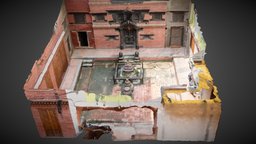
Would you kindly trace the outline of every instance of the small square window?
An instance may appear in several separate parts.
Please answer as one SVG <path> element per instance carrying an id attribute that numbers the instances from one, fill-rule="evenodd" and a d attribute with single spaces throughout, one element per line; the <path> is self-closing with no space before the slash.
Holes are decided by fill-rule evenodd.
<path id="1" fill-rule="evenodd" d="M 85 14 L 83 13 L 74 13 L 74 19 L 76 24 L 84 24 L 85 22 Z"/>
<path id="2" fill-rule="evenodd" d="M 175 22 L 183 22 L 184 20 L 184 12 L 173 12 L 172 15 L 172 21 Z"/>
<path id="3" fill-rule="evenodd" d="M 102 13 L 104 14 L 95 14 L 94 16 L 95 20 L 93 21 L 95 21 L 98 22 L 96 21 L 100 22 L 105 21 L 105 15 L 107 14 Z"/>
<path id="4" fill-rule="evenodd" d="M 163 13 L 151 13 L 152 17 L 152 19 L 150 20 L 155 21 L 159 21 L 163 20 L 162 17 Z"/>

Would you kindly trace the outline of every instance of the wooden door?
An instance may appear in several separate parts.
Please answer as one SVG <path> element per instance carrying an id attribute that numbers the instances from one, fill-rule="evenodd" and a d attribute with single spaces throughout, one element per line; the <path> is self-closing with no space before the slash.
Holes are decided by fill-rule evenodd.
<path id="1" fill-rule="evenodd" d="M 172 27 L 171 30 L 171 35 L 170 39 L 171 37 L 170 43 L 170 47 L 177 48 L 179 48 L 183 46 L 183 27 Z"/>
<path id="2" fill-rule="evenodd" d="M 57 136 L 55 137 L 59 137 L 63 136 L 61 128 L 57 117 L 56 112 L 54 108 L 50 109 L 45 109 L 41 108 L 43 109 L 38 109 L 41 120 L 46 134 L 46 136 L 52 137 Z"/>

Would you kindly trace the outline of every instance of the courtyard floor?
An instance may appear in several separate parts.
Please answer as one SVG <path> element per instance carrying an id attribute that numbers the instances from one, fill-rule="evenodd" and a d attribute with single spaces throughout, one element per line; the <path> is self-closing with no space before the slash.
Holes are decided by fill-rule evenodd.
<path id="1" fill-rule="evenodd" d="M 134 86 L 133 98 L 134 102 L 144 102 L 152 99 L 156 99 L 161 98 L 161 87 L 164 86 L 177 85 L 177 76 L 176 78 L 173 62 L 161 61 L 155 62 L 143 62 L 144 68 L 144 83 L 139 85 Z M 115 63 L 113 62 L 96 62 L 93 67 L 82 67 L 76 85 L 75 90 L 83 90 L 90 93 L 94 93 L 97 95 L 101 94 L 106 95 L 121 95 L 121 89 L 120 85 L 114 85 L 113 76 L 114 75 Z"/>

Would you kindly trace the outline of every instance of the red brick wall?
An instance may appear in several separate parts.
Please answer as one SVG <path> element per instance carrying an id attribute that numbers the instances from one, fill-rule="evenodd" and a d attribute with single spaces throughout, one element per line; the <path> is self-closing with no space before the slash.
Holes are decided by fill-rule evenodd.
<path id="1" fill-rule="evenodd" d="M 70 24 L 69 27 L 70 30 L 73 31 L 91 31 L 92 29 L 92 24 Z"/>
<path id="2" fill-rule="evenodd" d="M 88 34 L 88 39 L 89 47 L 93 48 L 95 47 L 93 31 L 92 26 L 92 18 L 90 14 L 89 15 L 90 10 L 89 7 L 88 0 L 65 0 L 65 6 L 67 10 L 67 16 L 69 24 L 69 28 L 71 32 L 71 34 L 72 42 L 75 48 L 81 48 L 77 33 L 78 32 L 85 32 L 85 30 Z M 85 19 L 86 23 L 84 24 L 75 24 L 74 15 L 72 14 L 80 12 L 86 13 L 85 14 Z"/>
<path id="3" fill-rule="evenodd" d="M 150 12 L 166 12 L 167 10 L 167 2 L 149 2 L 139 3 L 121 4 L 102 4 L 101 2 L 95 3 L 95 2 L 93 3 L 93 0 L 90 0 L 89 7 L 90 5 L 90 12 L 93 13 L 105 13 L 107 9 L 108 10 L 141 10 L 150 9 Z M 99 0 L 94 0 L 94 1 L 98 1 Z"/>
<path id="4" fill-rule="evenodd" d="M 144 48 L 163 48 L 165 43 L 165 38 L 164 40 L 165 34 L 165 28 L 164 26 L 160 27 L 154 26 L 155 27 L 151 26 L 153 27 L 144 27 L 143 30 L 139 31 L 138 36 L 138 45 Z M 152 38 L 154 39 L 151 40 L 143 40 L 141 34 L 153 34 Z"/>
<path id="5" fill-rule="evenodd" d="M 40 137 L 47 137 L 46 134 L 41 117 L 40 116 L 38 108 L 39 109 L 54 109 L 55 111 L 56 116 L 60 125 L 63 136 L 63 137 L 68 138 L 76 137 L 76 135 L 73 123 L 71 117 L 70 111 L 69 110 L 69 106 L 66 104 L 62 105 L 62 113 L 60 114 L 58 113 L 57 106 L 55 105 L 32 104 L 31 107 L 32 114 L 37 128 L 39 133 Z"/>
<path id="6" fill-rule="evenodd" d="M 95 27 L 92 27 L 92 16 L 88 13 L 105 13 L 109 10 L 143 10 L 148 9 L 152 12 L 167 12 L 167 2 L 146 2 L 142 3 L 120 4 L 111 4 L 109 0 L 65 0 L 65 3 L 68 14 L 68 19 L 70 24 L 69 28 L 71 32 L 72 41 L 75 48 L 81 48 L 77 33 L 80 31 L 84 31 L 88 32 L 89 47 L 94 48 L 120 48 L 120 35 L 118 40 L 114 40 L 108 41 L 105 35 L 119 35 L 119 32 L 115 31 L 115 28 L 109 26 L 108 21 L 103 25 Z M 140 40 L 140 35 L 138 35 L 138 45 L 146 48 L 149 47 L 153 47 L 157 48 L 160 47 L 164 47 L 164 42 L 165 32 L 163 27 L 161 28 L 158 26 L 153 26 L 149 28 L 145 28 L 142 26 L 145 30 L 142 31 L 147 34 L 150 30 L 154 35 L 154 40 Z M 86 13 L 86 24 L 74 24 L 74 18 L 72 12 L 82 12 Z M 162 24 L 166 22 L 164 21 L 160 22 L 156 22 L 150 21 L 149 24 Z M 110 16 L 106 16 L 107 20 L 111 20 Z M 146 16 L 150 19 L 150 14 Z"/>
<path id="7" fill-rule="evenodd" d="M 138 44 L 140 47 L 147 48 L 163 48 L 165 43 L 165 38 L 164 40 L 165 34 L 165 26 L 154 26 L 150 27 L 141 27 L 143 28 L 142 30 L 138 32 Z M 115 28 L 108 28 L 104 27 L 106 28 L 94 28 L 94 32 L 95 42 L 96 48 L 119 48 L 120 46 L 120 35 L 119 31 L 116 31 Z M 141 34 L 153 34 L 153 39 L 151 40 L 143 40 Z M 107 35 L 118 35 L 117 40 L 107 40 L 107 37 L 104 37 Z"/>
<path id="8" fill-rule="evenodd" d="M 52 89 L 46 90 L 36 90 L 30 89 L 32 90 L 27 90 L 26 89 L 25 94 L 28 100 L 35 101 L 33 100 L 42 101 L 56 101 L 58 97 L 63 100 L 66 100 L 66 93 L 65 95 L 66 91 L 64 90 L 56 90 Z"/>
<path id="9" fill-rule="evenodd" d="M 96 48 L 119 48 L 120 46 L 120 37 L 118 37 L 118 40 L 107 40 L 107 37 L 104 36 L 109 35 L 119 35 L 119 31 L 117 31 L 113 28 L 108 28 L 104 27 L 106 28 L 95 28 L 94 30 L 95 42 Z"/>
<path id="10" fill-rule="evenodd" d="M 107 13 L 108 10 L 143 10 L 148 9 L 150 13 L 151 12 L 166 12 L 167 10 L 167 3 L 165 2 L 147 2 L 141 3 L 119 4 L 111 4 L 109 0 L 90 0 L 89 2 L 90 9 L 90 13 Z M 164 47 L 165 29 L 165 20 L 161 21 L 151 21 L 147 24 L 138 24 L 139 27 L 144 28 L 138 34 L 138 44 L 140 47 L 149 48 L 157 48 Z M 119 32 L 114 29 L 118 27 L 119 26 L 112 26 L 107 22 L 103 23 L 100 24 L 96 23 L 93 25 L 94 30 L 95 42 L 96 48 L 119 48 L 120 46 L 120 36 Z M 142 40 L 140 34 L 153 34 L 153 40 Z M 108 41 L 106 37 L 105 36 L 108 35 L 119 35 L 118 40 L 114 40 Z M 144 18 L 149 20 L 151 19 L 151 15 L 147 14 L 146 14 Z M 111 17 L 112 16 L 108 15 L 105 17 L 107 21 L 111 21 Z M 165 18 L 165 16 L 162 17 Z"/>
<path id="11" fill-rule="evenodd" d="M 89 12 L 89 9 L 88 0 L 65 0 L 65 4 L 67 12 Z"/>
<path id="12" fill-rule="evenodd" d="M 70 25 L 71 24 L 75 24 L 75 20 L 74 13 L 67 13 L 67 19 Z M 89 13 L 85 13 L 85 21 L 87 25 L 92 23 L 92 18 L 90 14 Z M 77 24 L 80 25 L 85 25 L 83 24 Z"/>

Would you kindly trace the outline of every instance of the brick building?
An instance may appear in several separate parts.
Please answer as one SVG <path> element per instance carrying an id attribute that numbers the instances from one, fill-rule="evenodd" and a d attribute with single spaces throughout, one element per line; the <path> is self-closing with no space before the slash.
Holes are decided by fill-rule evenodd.
<path id="1" fill-rule="evenodd" d="M 167 0 L 158 0 L 160 1 L 148 0 L 128 1 L 122 0 L 121 1 L 115 0 L 80 0 L 76 1 L 65 1 L 69 26 L 71 33 L 72 42 L 75 48 L 153 48 L 161 48 L 165 47 L 178 48 L 189 48 L 189 39 L 188 22 L 190 3 L 186 0 L 176 0 L 171 1 Z"/>
<path id="2" fill-rule="evenodd" d="M 214 141 L 220 115 L 221 102 L 209 72 L 205 64 L 204 59 L 206 45 L 199 27 L 193 3 L 189 0 L 64 0 L 58 17 L 53 29 L 53 34 L 40 59 L 35 62 L 29 76 L 24 85 L 24 90 L 26 97 L 31 103 L 31 109 L 40 137 L 76 137 L 85 130 L 88 138 L 95 138 L 96 134 L 90 134 L 89 129 L 105 129 L 104 124 L 111 129 L 114 140 L 147 139 L 159 140 Z M 134 84 L 132 96 L 123 95 L 123 84 L 116 83 L 113 79 L 113 71 L 117 70 L 117 62 L 120 57 L 120 52 L 128 57 L 137 53 L 144 70 L 142 84 Z M 174 131 L 170 131 L 166 126 L 170 127 Z M 83 127 L 85 122 L 90 124 Z"/>

